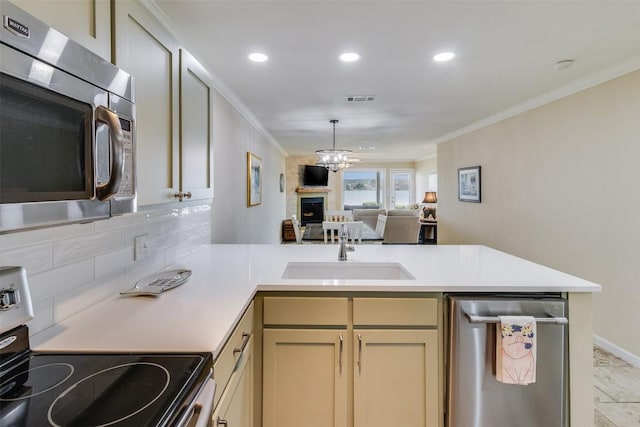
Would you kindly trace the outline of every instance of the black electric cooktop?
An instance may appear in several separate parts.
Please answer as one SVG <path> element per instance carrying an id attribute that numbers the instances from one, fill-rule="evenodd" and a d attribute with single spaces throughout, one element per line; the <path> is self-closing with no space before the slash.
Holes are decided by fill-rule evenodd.
<path id="1" fill-rule="evenodd" d="M 193 354 L 112 354 L 42 353 L 29 351 L 12 358 L 10 364 L 3 364 L 0 374 L 0 426 L 133 426 L 137 427 L 175 425 L 186 410 L 187 406 L 210 375 L 211 364 L 211 353 Z"/>

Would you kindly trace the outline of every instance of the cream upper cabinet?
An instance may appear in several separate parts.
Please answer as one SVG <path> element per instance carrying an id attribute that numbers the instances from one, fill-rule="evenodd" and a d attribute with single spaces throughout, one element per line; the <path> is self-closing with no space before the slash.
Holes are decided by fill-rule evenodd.
<path id="1" fill-rule="evenodd" d="M 143 206 L 194 199 L 212 198 L 213 194 L 212 151 L 212 86 L 208 72 L 187 52 L 182 49 L 172 34 L 140 3 L 131 1 L 118 1 L 114 3 L 115 15 L 115 64 L 134 76 L 137 125 L 137 181 L 138 205 Z"/>
<path id="2" fill-rule="evenodd" d="M 353 334 L 354 358 L 353 362 L 354 378 L 354 427 L 394 426 L 413 427 L 437 427 L 439 422 L 437 330 L 382 330 L 354 329 Z"/>
<path id="3" fill-rule="evenodd" d="M 111 61 L 111 25 L 110 0 L 58 0 L 54 1 L 32 0 L 11 0 L 14 4 L 67 36 L 107 60 Z"/>
<path id="4" fill-rule="evenodd" d="M 180 56 L 180 197 L 190 199 L 204 199 L 213 197 L 213 154 L 212 137 L 213 127 L 212 100 L 213 90 L 210 76 L 208 72 L 193 56 L 181 48 Z"/>
<path id="5" fill-rule="evenodd" d="M 179 45 L 173 36 L 138 2 L 128 1 L 114 3 L 115 15 L 115 64 L 133 75 L 135 79 L 136 124 L 137 176 L 138 205 L 148 205 L 173 201 L 173 195 L 179 192 L 179 102 Z"/>

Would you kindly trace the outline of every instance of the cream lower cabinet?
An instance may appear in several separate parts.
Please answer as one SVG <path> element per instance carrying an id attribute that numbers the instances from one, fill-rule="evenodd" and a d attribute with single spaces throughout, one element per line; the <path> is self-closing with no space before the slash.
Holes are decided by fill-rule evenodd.
<path id="1" fill-rule="evenodd" d="M 344 427 L 348 426 L 347 413 L 347 374 L 346 363 L 350 359 L 346 353 L 345 340 L 346 330 L 318 330 L 302 329 L 298 330 L 264 329 L 263 337 L 263 427 L 323 427 L 327 426 Z"/>
<path id="2" fill-rule="evenodd" d="M 437 426 L 439 417 L 438 396 L 438 369 L 437 330 L 365 330 L 354 329 L 353 333 L 354 359 L 353 363 L 354 381 L 354 427 L 398 426 L 409 427 Z"/>
<path id="3" fill-rule="evenodd" d="M 216 391 L 214 399 L 213 426 L 242 427 L 250 427 L 254 425 L 254 370 L 255 366 L 254 331 L 254 306 L 252 302 L 229 338 L 223 349 L 214 361 L 213 376 L 216 382 Z"/>
<path id="4" fill-rule="evenodd" d="M 251 336 L 244 350 L 241 355 L 236 369 L 232 375 L 214 411 L 212 418 L 214 427 L 249 427 L 253 425 L 253 383 L 254 379 L 253 342 Z"/>
<path id="5" fill-rule="evenodd" d="M 439 361 L 438 298 L 321 298 L 311 297 L 264 297 L 263 363 L 263 427 L 373 427 L 377 426 L 436 427 L 440 425 L 442 408 Z"/>

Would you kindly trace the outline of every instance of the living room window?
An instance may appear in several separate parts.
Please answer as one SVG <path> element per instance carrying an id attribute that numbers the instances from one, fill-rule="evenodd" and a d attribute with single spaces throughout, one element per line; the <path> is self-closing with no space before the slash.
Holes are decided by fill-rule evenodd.
<path id="1" fill-rule="evenodd" d="M 368 208 L 382 208 L 385 206 L 384 201 L 384 170 L 370 169 L 350 169 L 343 172 L 343 204 L 345 210 Z"/>

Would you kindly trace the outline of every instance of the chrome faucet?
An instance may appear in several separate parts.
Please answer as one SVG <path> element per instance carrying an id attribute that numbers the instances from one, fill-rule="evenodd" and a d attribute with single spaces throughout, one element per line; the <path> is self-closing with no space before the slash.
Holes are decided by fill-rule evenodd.
<path id="1" fill-rule="evenodd" d="M 347 261 L 347 252 L 351 252 L 355 251 L 354 246 L 348 245 L 349 233 L 347 226 L 343 223 L 338 234 L 339 245 L 338 260 L 341 261 Z"/>

